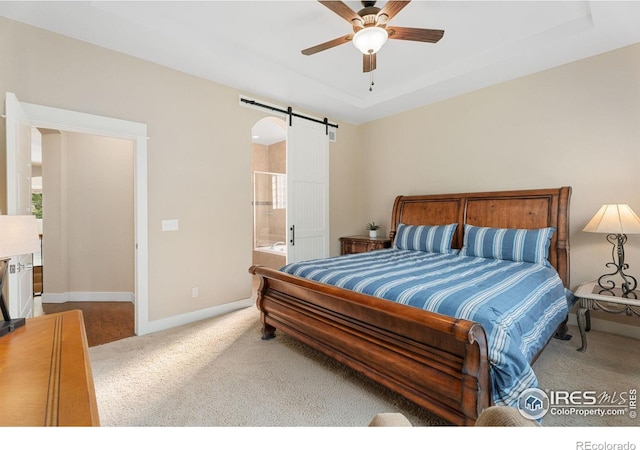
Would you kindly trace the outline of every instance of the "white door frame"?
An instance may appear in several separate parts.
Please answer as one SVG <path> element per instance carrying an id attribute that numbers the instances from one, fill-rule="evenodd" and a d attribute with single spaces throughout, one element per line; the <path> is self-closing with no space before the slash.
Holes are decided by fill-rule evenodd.
<path id="1" fill-rule="evenodd" d="M 148 304 L 148 232 L 147 177 L 147 124 L 133 122 L 117 119 L 21 102 L 33 126 L 37 127 L 126 139 L 132 140 L 134 145 L 134 199 L 135 267 L 135 334 L 140 336 L 149 333 Z"/>
<path id="2" fill-rule="evenodd" d="M 31 183 L 32 170 L 31 163 L 31 147 L 32 125 L 20 102 L 14 94 L 8 92 L 5 99 L 6 117 L 6 206 L 8 215 L 28 215 L 32 214 Z M 8 310 L 12 317 L 26 318 L 34 317 L 33 279 L 33 254 L 25 254 L 12 256 L 7 274 Z"/>

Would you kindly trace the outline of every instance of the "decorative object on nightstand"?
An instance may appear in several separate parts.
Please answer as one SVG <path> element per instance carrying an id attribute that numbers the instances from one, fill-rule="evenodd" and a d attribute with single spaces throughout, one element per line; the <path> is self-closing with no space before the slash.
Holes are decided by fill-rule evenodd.
<path id="1" fill-rule="evenodd" d="M 25 318 L 11 319 L 3 294 L 3 288 L 7 272 L 8 263 L 11 257 L 21 255 L 38 252 L 40 247 L 37 224 L 35 216 L 29 215 L 0 215 L 0 309 L 2 310 L 3 322 L 0 328 L 0 336 L 4 336 L 25 324 Z"/>
<path id="2" fill-rule="evenodd" d="M 381 237 L 376 237 L 372 238 L 368 236 L 349 236 L 340 238 L 341 246 L 341 255 L 360 253 L 389 248 L 391 245 L 391 241 L 389 238 Z"/>
<path id="3" fill-rule="evenodd" d="M 603 233 L 607 234 L 607 240 L 613 245 L 612 254 L 612 262 L 606 263 L 606 267 L 615 268 L 613 272 L 602 275 L 597 281 L 598 286 L 603 290 L 599 293 L 608 292 L 612 294 L 617 284 L 609 278 L 618 275 L 622 278 L 621 288 L 623 297 L 632 295 L 636 298 L 634 291 L 637 286 L 637 280 L 623 271 L 629 268 L 624 259 L 624 245 L 627 240 L 627 234 L 640 234 L 640 219 L 627 204 L 604 204 L 582 231 L 588 232 Z"/>
<path id="4" fill-rule="evenodd" d="M 378 229 L 380 229 L 380 225 L 379 225 L 374 222 L 371 222 L 367 224 L 367 230 L 369 230 L 369 237 L 374 238 L 376 238 Z"/>
<path id="5" fill-rule="evenodd" d="M 577 311 L 577 320 L 582 342 L 582 346 L 577 350 L 583 352 L 587 349 L 586 332 L 591 329 L 590 311 L 595 310 L 600 310 L 608 313 L 632 315 L 640 317 L 640 300 L 637 299 L 637 291 L 625 294 L 619 288 L 611 290 L 602 290 L 597 281 L 593 281 L 581 285 L 576 289 L 575 294 L 579 303 L 579 307 Z"/>

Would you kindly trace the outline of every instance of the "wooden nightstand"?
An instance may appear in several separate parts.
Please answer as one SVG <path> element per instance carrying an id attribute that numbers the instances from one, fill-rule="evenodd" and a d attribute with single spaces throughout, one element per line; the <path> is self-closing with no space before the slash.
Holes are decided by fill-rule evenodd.
<path id="1" fill-rule="evenodd" d="M 586 332 L 591 329 L 590 316 L 590 310 L 601 310 L 609 313 L 633 315 L 640 317 L 640 299 L 637 298 L 640 291 L 636 290 L 631 292 L 627 297 L 623 297 L 621 290 L 615 289 L 610 292 L 605 292 L 598 286 L 597 282 L 593 281 L 582 285 L 577 288 L 575 294 L 579 302 L 579 308 L 577 312 L 577 320 L 582 342 L 582 347 L 577 350 L 583 352 L 587 350 Z"/>
<path id="2" fill-rule="evenodd" d="M 361 235 L 363 236 L 354 236 L 342 237 L 340 238 L 341 246 L 341 254 L 352 254 L 365 252 L 387 248 L 390 248 L 391 244 L 391 240 L 386 237 L 382 237 L 370 238 L 372 237 Z"/>

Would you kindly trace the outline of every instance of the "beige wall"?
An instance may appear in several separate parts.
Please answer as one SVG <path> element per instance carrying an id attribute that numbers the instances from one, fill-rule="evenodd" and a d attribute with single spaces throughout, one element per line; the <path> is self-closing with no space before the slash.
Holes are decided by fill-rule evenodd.
<path id="1" fill-rule="evenodd" d="M 147 123 L 150 140 L 148 146 L 149 322 L 248 298 L 251 294 L 251 277 L 247 270 L 251 263 L 252 241 L 251 174 L 251 128 L 261 118 L 271 114 L 239 106 L 239 91 L 167 68 L 0 17 L 0 92 L 14 92 L 20 101 L 138 122 Z M 359 204 L 358 189 L 352 189 L 353 180 L 337 178 L 355 169 L 350 165 L 358 156 L 358 127 L 339 123 L 338 142 L 330 144 L 331 199 L 331 238 L 333 255 L 339 252 L 338 237 L 350 231 L 351 220 L 333 212 L 351 211 Z M 161 232 L 162 219 L 179 219 L 180 230 L 176 232 Z M 4 124 L 0 120 L 0 161 L 4 160 Z M 199 287 L 199 299 L 191 298 L 191 287 Z"/>
<path id="2" fill-rule="evenodd" d="M 82 293 L 134 293 L 133 141 L 76 133 L 62 132 L 43 134 L 43 193 L 44 225 L 43 242 L 45 301 L 51 294 Z"/>
<path id="3" fill-rule="evenodd" d="M 67 215 L 63 205 L 66 205 L 66 190 L 63 176 L 64 172 L 63 167 L 62 135 L 59 131 L 47 132 L 42 132 L 42 148 L 46 150 L 43 154 L 43 238 L 42 244 L 43 250 L 43 261 L 46 265 L 46 272 L 43 265 L 43 289 L 48 293 L 63 293 L 68 292 L 68 269 L 66 219 Z M 46 231 L 44 224 L 46 216 Z M 45 184 L 46 186 L 46 194 L 44 194 Z"/>
<path id="4" fill-rule="evenodd" d="M 268 147 L 269 163 L 269 167 L 268 171 L 276 173 L 286 173 L 286 141 L 282 141 L 269 145 Z"/>

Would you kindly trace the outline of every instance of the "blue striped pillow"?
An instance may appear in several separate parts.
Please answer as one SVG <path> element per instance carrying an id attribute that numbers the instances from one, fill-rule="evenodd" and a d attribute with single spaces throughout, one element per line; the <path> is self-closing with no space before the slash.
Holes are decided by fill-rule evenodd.
<path id="1" fill-rule="evenodd" d="M 452 238 L 458 224 L 456 223 L 445 225 L 432 226 L 422 225 L 407 225 L 400 223 L 397 230 L 394 241 L 394 247 L 398 249 L 411 250 L 416 250 L 435 253 L 450 253 Z"/>
<path id="2" fill-rule="evenodd" d="M 534 263 L 551 266 L 548 260 L 550 242 L 555 229 L 552 227 L 536 229 L 516 229 L 479 227 L 465 224 L 464 240 L 460 255 Z"/>

